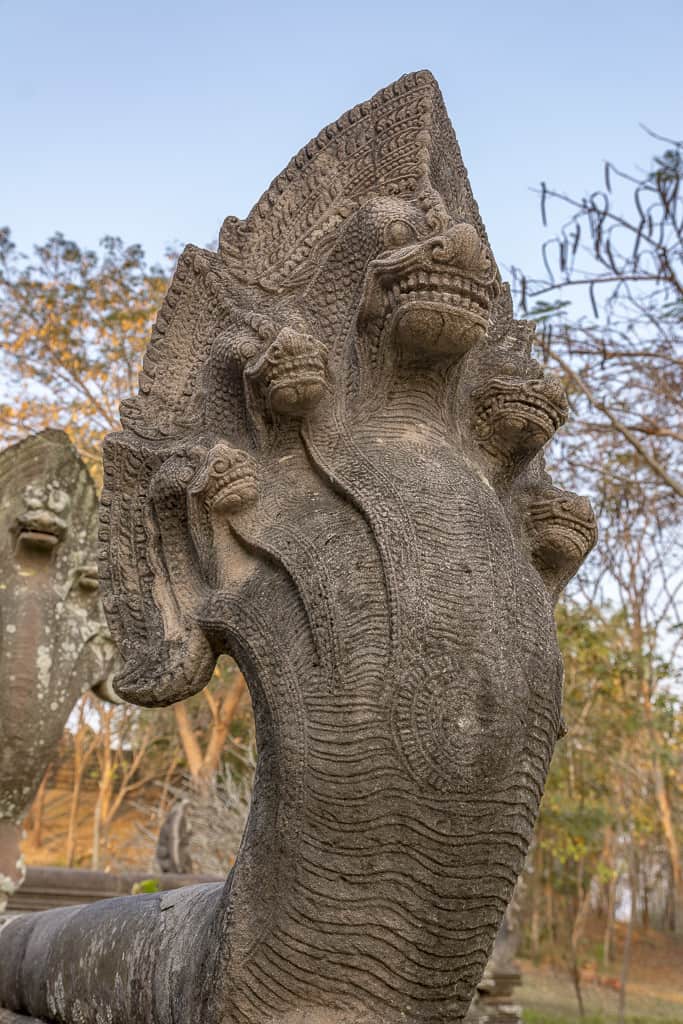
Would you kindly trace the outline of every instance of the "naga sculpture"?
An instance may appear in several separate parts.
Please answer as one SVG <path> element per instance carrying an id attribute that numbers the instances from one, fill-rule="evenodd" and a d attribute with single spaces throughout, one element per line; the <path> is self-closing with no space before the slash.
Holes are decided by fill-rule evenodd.
<path id="1" fill-rule="evenodd" d="M 66 720 L 80 694 L 89 687 L 105 687 L 113 668 L 114 650 L 99 602 L 96 559 L 97 495 L 88 471 L 64 432 L 48 429 L 0 452 L 0 907 L 24 877 L 20 854 L 21 820 L 28 809 L 65 727 Z"/>
<path id="2" fill-rule="evenodd" d="M 244 221 L 225 220 L 217 253 L 186 248 L 156 323 L 136 397 L 122 405 L 124 432 L 107 440 L 101 518 L 101 576 L 107 615 L 124 661 L 116 689 L 126 699 L 151 706 L 182 700 L 206 684 L 220 652 L 232 653 L 248 680 L 255 712 L 259 754 L 252 807 L 238 857 L 225 885 L 127 899 L 12 922 L 0 937 L 0 1002 L 13 1011 L 64 1024 L 267 1024 L 433 1024 L 464 1019 L 525 856 L 561 720 L 562 667 L 553 620 L 554 600 L 596 540 L 590 504 L 551 485 L 540 453 L 568 412 L 562 389 L 530 356 L 533 325 L 514 320 L 437 84 L 428 72 L 407 75 L 328 126 L 293 159 Z"/>

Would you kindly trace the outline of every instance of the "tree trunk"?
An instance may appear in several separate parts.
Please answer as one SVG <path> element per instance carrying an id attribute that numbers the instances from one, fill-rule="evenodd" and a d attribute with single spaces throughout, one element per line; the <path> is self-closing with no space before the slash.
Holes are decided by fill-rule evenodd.
<path id="1" fill-rule="evenodd" d="M 106 817 L 112 778 L 111 749 L 111 712 L 100 711 L 100 718 L 101 726 L 99 736 L 101 751 L 98 755 L 99 765 L 99 775 L 98 794 L 95 809 L 93 824 L 93 837 L 92 866 L 94 870 L 99 870 L 102 835 L 102 824 Z"/>
<path id="2" fill-rule="evenodd" d="M 629 874 L 629 883 L 631 891 L 630 912 L 625 941 L 620 982 L 617 1024 L 625 1024 L 626 993 L 631 960 L 632 942 L 633 931 L 637 909 L 636 902 L 636 881 L 632 855 Z"/>
<path id="3" fill-rule="evenodd" d="M 676 932 L 683 927 L 683 871 L 680 848 L 674 824 L 672 811 L 661 762 L 659 740 L 652 716 L 652 693 L 651 672 L 647 670 L 645 651 L 645 635 L 642 623 L 642 605 L 637 599 L 634 603 L 634 620 L 632 630 L 634 650 L 640 669 L 640 677 L 641 695 L 646 725 L 650 741 L 652 778 L 663 831 L 671 864 L 673 888 L 675 927 Z"/>
<path id="4" fill-rule="evenodd" d="M 190 721 L 186 706 L 183 702 L 173 704 L 173 708 L 178 732 L 191 776 L 193 780 L 198 780 L 201 774 L 203 757 L 196 735 Z"/>
<path id="5" fill-rule="evenodd" d="M 571 948 L 571 967 L 570 971 L 577 1000 L 580 1020 L 585 1018 L 585 1011 L 581 987 L 581 972 L 580 949 L 590 904 L 590 882 L 586 887 L 584 892 L 582 884 L 583 874 L 583 862 L 579 864 L 578 891 L 578 900 L 577 911 L 572 930 L 570 942 Z"/>
<path id="6" fill-rule="evenodd" d="M 653 753 L 652 768 L 652 774 L 661 823 L 667 846 L 671 867 L 673 907 L 673 923 L 675 932 L 683 931 L 683 870 L 681 864 L 681 853 L 675 829 L 671 807 L 666 787 L 658 751 L 656 746 Z M 650 725 L 652 735 L 654 731 Z"/>
<path id="7" fill-rule="evenodd" d="M 93 820 L 93 837 L 91 863 L 92 870 L 99 870 L 100 864 L 100 848 L 101 800 L 100 795 L 98 795 Z"/>
<path id="8" fill-rule="evenodd" d="M 180 761 L 180 755 L 176 748 L 172 756 L 169 760 L 161 790 L 157 811 L 157 821 L 159 825 L 162 823 L 168 810 L 168 806 L 167 802 L 171 781 Z"/>
<path id="9" fill-rule="evenodd" d="M 35 848 L 39 848 L 42 844 L 42 828 L 47 784 L 51 766 L 49 764 L 42 779 L 31 809 L 31 818 L 30 839 Z"/>
<path id="10" fill-rule="evenodd" d="M 75 837 L 76 831 L 76 821 L 80 796 L 81 786 L 81 776 L 80 771 L 75 777 L 71 796 L 69 816 L 67 832 L 65 858 L 67 867 L 73 867 L 75 857 L 76 845 Z"/>
<path id="11" fill-rule="evenodd" d="M 547 932 L 551 942 L 554 944 L 555 940 L 554 913 L 553 888 L 551 881 L 547 880 L 545 884 L 546 921 L 547 927 Z"/>
<path id="12" fill-rule="evenodd" d="M 83 776 L 92 751 L 92 744 L 86 746 L 84 714 L 84 701 L 82 700 L 79 707 L 79 719 L 78 728 L 74 736 L 73 768 L 74 778 L 70 803 L 70 808 L 67 832 L 65 860 L 68 867 L 73 867 L 76 851 L 76 841 L 77 819 Z"/>
<path id="13" fill-rule="evenodd" d="M 218 719 L 213 725 L 203 760 L 201 775 L 205 782 L 210 782 L 214 777 L 220 765 L 222 755 L 232 722 L 241 699 L 246 691 L 246 683 L 243 675 L 238 673 L 230 690 L 223 700 Z"/>
<path id="14" fill-rule="evenodd" d="M 531 902 L 530 935 L 530 948 L 531 954 L 534 959 L 538 956 L 540 944 L 541 920 L 541 890 L 540 879 L 538 876 L 540 869 L 540 858 L 535 858 L 536 862 L 532 879 Z"/>
<path id="15" fill-rule="evenodd" d="M 215 701 L 212 706 L 213 719 L 206 748 L 203 752 L 187 711 L 186 705 L 182 702 L 173 705 L 178 732 L 192 779 L 200 790 L 205 790 L 211 783 L 220 767 L 221 759 L 230 728 L 241 699 L 246 691 L 246 683 L 242 673 L 237 673 L 231 688 L 224 698 L 219 710 L 214 711 Z"/>
<path id="16" fill-rule="evenodd" d="M 570 971 L 578 1008 L 579 1017 L 580 1021 L 585 1019 L 585 1009 L 583 999 L 581 984 L 580 968 L 576 960 L 573 960 Z"/>
<path id="17" fill-rule="evenodd" d="M 606 969 L 611 961 L 614 936 L 614 917 L 618 876 L 614 875 L 610 880 L 608 884 L 606 918 L 603 943 L 603 965 Z"/>

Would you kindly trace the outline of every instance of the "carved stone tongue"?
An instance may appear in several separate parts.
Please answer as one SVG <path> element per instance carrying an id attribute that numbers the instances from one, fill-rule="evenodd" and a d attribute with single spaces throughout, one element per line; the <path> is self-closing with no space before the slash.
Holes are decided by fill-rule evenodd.
<path id="1" fill-rule="evenodd" d="M 407 353 L 418 351 L 423 357 L 427 354 L 435 358 L 460 359 L 484 334 L 484 328 L 480 322 L 464 311 L 448 309 L 425 294 L 424 298 L 416 301 L 414 308 L 403 306 L 398 309 L 395 315 L 393 329 L 394 340 L 399 349 Z"/>
<path id="2" fill-rule="evenodd" d="M 315 378 L 308 380 L 302 376 L 298 376 L 290 381 L 286 379 L 272 386 L 269 393 L 271 406 L 275 412 L 286 414 L 303 415 L 314 407 L 319 401 L 324 390 L 324 382 Z"/>
<path id="3" fill-rule="evenodd" d="M 99 587 L 98 573 L 96 564 L 92 563 L 86 563 L 79 568 L 77 578 L 79 587 L 87 591 L 96 591 Z"/>
<path id="4" fill-rule="evenodd" d="M 63 537 L 66 530 L 66 522 L 53 512 L 48 509 L 38 509 L 28 511 L 17 517 L 17 523 L 19 530 L 19 540 L 27 546 L 48 551 L 55 547 Z"/>

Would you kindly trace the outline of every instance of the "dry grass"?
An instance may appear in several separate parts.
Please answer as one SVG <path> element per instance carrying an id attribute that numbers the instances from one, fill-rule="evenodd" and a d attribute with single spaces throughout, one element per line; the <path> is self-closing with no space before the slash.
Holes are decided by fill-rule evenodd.
<path id="1" fill-rule="evenodd" d="M 650 933 L 640 937 L 634 949 L 632 976 L 627 988 L 626 1011 L 626 1024 L 683 1024 L 683 940 Z M 576 1024 L 580 1021 L 573 987 L 566 972 L 545 964 L 535 965 L 528 961 L 521 961 L 523 984 L 514 995 L 524 1008 L 524 1024 Z M 586 1012 L 583 1024 L 616 1024 L 618 1004 L 618 982 L 613 975 L 604 977 L 601 982 L 584 981 L 582 988 Z"/>

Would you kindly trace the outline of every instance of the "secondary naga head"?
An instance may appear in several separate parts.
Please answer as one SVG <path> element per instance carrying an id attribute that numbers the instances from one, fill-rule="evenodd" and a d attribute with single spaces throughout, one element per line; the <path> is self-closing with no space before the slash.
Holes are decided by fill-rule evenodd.
<path id="1" fill-rule="evenodd" d="M 541 451 L 568 412 L 560 387 L 532 360 L 533 327 L 515 321 L 437 84 L 429 72 L 406 76 L 332 123 L 292 159 L 244 221 L 227 218 L 216 253 L 188 247 L 181 258 L 146 355 L 138 396 L 122 406 L 123 431 L 107 440 L 101 519 L 101 581 L 108 618 L 124 660 L 118 692 L 147 706 L 178 701 L 206 685 L 220 652 L 232 653 L 250 683 L 260 758 L 251 812 L 237 862 L 223 894 L 197 898 L 172 915 L 159 906 L 169 963 L 185 965 L 176 987 L 148 985 L 155 1020 L 296 1024 L 390 1024 L 463 1020 L 524 858 L 561 720 L 562 669 L 553 620 L 555 598 L 595 541 L 595 526 L 585 503 L 552 487 Z M 130 955 L 113 1014 L 126 1017 L 122 993 L 139 981 Z M 150 949 L 155 918 L 146 903 L 140 925 Z M 158 979 L 176 976 L 161 965 Z"/>

